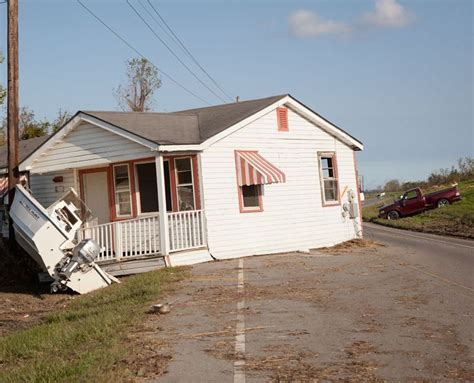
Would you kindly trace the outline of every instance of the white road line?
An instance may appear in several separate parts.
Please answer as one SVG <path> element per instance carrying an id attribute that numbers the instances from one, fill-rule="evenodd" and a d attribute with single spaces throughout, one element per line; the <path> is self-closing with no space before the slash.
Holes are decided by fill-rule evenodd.
<path id="1" fill-rule="evenodd" d="M 398 235 L 411 237 L 424 240 L 427 241 L 431 241 L 462 247 L 472 249 L 474 249 L 474 246 L 470 246 L 453 242 L 446 241 L 440 240 L 433 236 L 434 237 L 428 236 L 414 235 L 409 233 L 408 234 L 406 230 L 394 229 L 387 229 L 370 225 L 371 226 L 367 225 L 364 226 L 370 230 L 370 229 L 374 229 L 394 234 L 394 235 L 398 234 Z"/>
<path id="2" fill-rule="evenodd" d="M 245 318 L 244 313 L 245 301 L 243 296 L 244 290 L 244 281 L 243 258 L 239 259 L 238 274 L 238 294 L 242 296 L 241 300 L 237 304 L 237 320 L 236 329 L 235 350 L 236 358 L 234 362 L 234 383 L 246 383 L 245 370 Z"/>

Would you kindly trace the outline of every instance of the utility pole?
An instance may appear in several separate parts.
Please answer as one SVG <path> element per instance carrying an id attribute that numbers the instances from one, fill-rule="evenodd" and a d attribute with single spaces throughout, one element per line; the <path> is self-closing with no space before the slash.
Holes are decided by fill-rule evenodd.
<path id="1" fill-rule="evenodd" d="M 8 103 L 7 107 L 8 151 L 8 212 L 14 199 L 15 186 L 19 181 L 18 162 L 19 164 L 18 151 L 18 134 L 19 112 L 19 62 L 18 39 L 18 0 L 8 0 L 8 39 L 7 48 L 8 70 L 8 76 L 7 97 Z M 14 240 L 14 232 L 12 223 L 10 218 L 9 227 L 10 240 Z"/>

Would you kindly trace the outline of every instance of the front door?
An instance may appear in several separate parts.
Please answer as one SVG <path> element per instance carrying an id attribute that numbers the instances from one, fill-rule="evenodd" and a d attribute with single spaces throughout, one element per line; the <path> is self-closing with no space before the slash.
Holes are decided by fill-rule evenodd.
<path id="1" fill-rule="evenodd" d="M 84 201 L 91 211 L 93 217 L 98 219 L 98 223 L 101 224 L 109 222 L 109 205 L 107 175 L 107 171 L 99 171 L 95 172 L 84 173 L 82 177 L 83 191 Z"/>

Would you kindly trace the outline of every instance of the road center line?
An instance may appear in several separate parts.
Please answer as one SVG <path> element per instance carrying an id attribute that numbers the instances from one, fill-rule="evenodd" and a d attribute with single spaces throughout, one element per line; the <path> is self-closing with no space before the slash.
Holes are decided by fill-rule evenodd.
<path id="1" fill-rule="evenodd" d="M 234 383 L 246 383 L 245 370 L 245 321 L 244 310 L 245 304 L 244 295 L 244 279 L 243 258 L 239 259 L 238 274 L 238 284 L 237 286 L 238 294 L 241 298 L 237 305 L 237 322 L 236 327 L 235 350 L 234 373 Z"/>
<path id="2" fill-rule="evenodd" d="M 366 228 L 371 229 L 373 229 L 386 232 L 392 234 L 392 235 L 405 236 L 411 237 L 424 240 L 426 241 L 430 241 L 437 242 L 445 244 L 457 246 L 472 249 L 474 249 L 474 246 L 471 246 L 458 243 L 440 240 L 436 238 L 430 237 L 426 237 L 403 232 L 404 233 L 400 233 L 401 229 L 394 228 L 394 230 L 377 227 L 370 225 L 371 226 L 366 225 Z M 405 230 L 403 231 L 407 231 L 409 230 Z"/>

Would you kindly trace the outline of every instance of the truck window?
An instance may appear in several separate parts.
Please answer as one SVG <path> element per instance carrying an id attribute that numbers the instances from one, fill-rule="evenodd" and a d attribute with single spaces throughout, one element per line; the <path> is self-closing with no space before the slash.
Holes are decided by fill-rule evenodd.
<path id="1" fill-rule="evenodd" d="M 418 195 L 416 190 L 411 190 L 413 191 L 407 191 L 409 192 L 405 193 L 405 199 L 408 200 L 415 199 L 419 196 Z"/>

